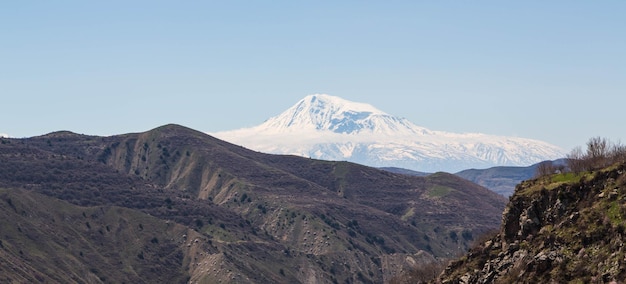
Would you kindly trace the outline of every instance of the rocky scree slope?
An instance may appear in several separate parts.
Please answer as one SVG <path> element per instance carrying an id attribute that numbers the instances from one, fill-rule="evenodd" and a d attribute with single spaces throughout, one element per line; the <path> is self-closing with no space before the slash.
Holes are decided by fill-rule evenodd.
<path id="1" fill-rule="evenodd" d="M 474 248 L 465 257 L 451 263 L 438 279 L 438 283 L 604 283 L 626 279 L 626 249 L 624 245 L 626 222 L 626 165 L 622 164 L 601 170 L 577 175 L 571 173 L 554 175 L 524 182 L 518 186 L 502 216 L 503 223 L 499 232 L 494 237 Z"/>

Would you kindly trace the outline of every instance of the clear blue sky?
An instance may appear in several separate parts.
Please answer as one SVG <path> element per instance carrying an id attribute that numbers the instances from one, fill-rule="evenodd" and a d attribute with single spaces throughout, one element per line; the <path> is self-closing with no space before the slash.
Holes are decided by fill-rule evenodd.
<path id="1" fill-rule="evenodd" d="M 175 123 L 210 132 L 253 126 L 281 112 L 308 94 L 325 93 L 371 104 L 386 112 L 407 118 L 419 125 L 435 130 L 511 135 L 544 140 L 569 150 L 595 135 L 626 142 L 626 1 L 569 1 L 3 1 L 0 5 L 0 132 L 16 137 L 34 136 L 58 130 L 68 130 L 86 134 L 105 135 L 143 131 L 168 123 Z"/>

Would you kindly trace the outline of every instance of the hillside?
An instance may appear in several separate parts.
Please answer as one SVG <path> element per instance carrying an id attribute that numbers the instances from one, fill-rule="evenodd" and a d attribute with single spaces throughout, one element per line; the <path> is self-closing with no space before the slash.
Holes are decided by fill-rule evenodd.
<path id="1" fill-rule="evenodd" d="M 536 172 L 536 165 L 525 167 L 494 167 L 486 169 L 470 169 L 459 172 L 454 175 L 456 175 L 481 185 L 497 193 L 507 197 L 512 195 L 516 186 L 521 182 L 533 178 Z"/>
<path id="2" fill-rule="evenodd" d="M 218 138 L 261 152 L 279 154 L 289 154 L 326 160 L 349 161 L 374 167 L 398 167 L 423 172 L 435 172 L 440 171 L 455 172 L 471 168 L 486 168 L 496 166 L 525 166 L 549 159 L 563 158 L 564 154 L 560 148 L 545 142 L 525 138 L 497 136 L 478 133 L 455 133 L 431 130 L 417 125 L 406 119 L 386 113 L 368 104 L 349 101 L 335 96 L 317 94 L 307 96 L 288 109 L 257 126 L 249 128 L 213 133 Z"/>
<path id="3" fill-rule="evenodd" d="M 165 282 L 199 282 L 288 283 L 383 282 L 409 265 L 417 265 L 457 254 L 467 249 L 475 236 L 498 225 L 505 200 L 486 189 L 450 174 L 440 173 L 424 178 L 406 176 L 345 162 L 330 162 L 291 156 L 279 156 L 254 152 L 178 125 L 167 125 L 146 132 L 105 137 L 87 136 L 64 131 L 26 139 L 2 139 L 0 146 L 0 187 L 13 204 L 28 204 L 37 218 L 19 225 L 39 236 L 53 234 L 81 240 L 69 245 L 82 248 L 83 253 L 99 254 L 98 262 L 113 264 L 98 267 L 97 277 L 122 269 L 129 272 L 111 280 L 137 283 L 138 277 L 174 277 Z M 85 275 L 97 262 L 76 257 L 75 252 L 63 253 L 56 250 L 68 245 L 56 238 L 36 237 L 42 244 L 27 251 L 47 257 L 31 258 L 15 252 L 25 252 L 26 236 L 17 234 L 0 236 L 5 247 L 11 247 L 10 256 L 26 264 L 22 274 L 6 276 L 15 279 L 31 272 L 51 282 L 83 282 L 85 278 L 57 281 L 61 263 L 74 263 L 75 275 Z M 85 220 L 66 223 L 56 221 L 43 232 L 39 225 L 60 216 L 77 215 Z M 142 224 L 143 231 L 120 229 L 120 233 L 112 237 L 107 230 L 120 228 L 122 220 L 127 224 Z M 174 258 L 152 254 L 162 250 L 151 241 L 156 238 L 158 245 L 167 246 Z M 20 218 L 7 214 L 7 227 Z M 115 244 L 131 241 L 133 248 L 120 247 Z M 158 263 L 168 263 L 168 270 L 160 269 Z M 42 260 L 50 258 L 60 260 L 53 263 Z"/>
<path id="4" fill-rule="evenodd" d="M 180 283 L 187 280 L 187 273 L 183 269 L 183 263 L 189 262 L 189 253 L 179 244 L 182 236 L 189 232 L 186 227 L 165 221 L 134 210 L 113 206 L 81 207 L 30 191 L 19 189 L 0 189 L 0 226 L 2 230 L 0 242 L 0 283 L 28 283 L 45 282 L 68 283 L 90 283 L 107 282 L 148 283 L 147 279 L 162 283 Z"/>
<path id="5" fill-rule="evenodd" d="M 503 214 L 503 223 L 497 235 L 475 247 L 464 257 L 450 264 L 439 279 L 441 283 L 606 283 L 613 281 L 621 281 L 626 278 L 626 252 L 624 248 L 624 227 L 626 219 L 626 163 L 601 170 L 576 175 L 571 173 L 552 175 L 524 182 L 518 186 Z"/>
<path id="6" fill-rule="evenodd" d="M 407 175 L 416 176 L 422 176 L 422 177 L 430 175 L 431 173 L 420 172 L 407 169 L 400 168 L 394 167 L 382 167 L 381 170 L 389 171 L 389 172 Z"/>

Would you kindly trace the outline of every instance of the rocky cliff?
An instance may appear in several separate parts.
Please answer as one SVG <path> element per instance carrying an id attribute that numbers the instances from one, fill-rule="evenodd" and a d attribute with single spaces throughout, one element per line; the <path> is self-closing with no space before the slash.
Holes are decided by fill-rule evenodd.
<path id="1" fill-rule="evenodd" d="M 467 255 L 449 265 L 438 279 L 439 283 L 609 283 L 626 279 L 626 251 L 624 244 L 626 217 L 626 163 L 597 171 L 580 174 L 567 173 L 548 176 L 524 182 L 518 185 L 503 214 L 501 227 L 498 233 L 471 249 Z"/>

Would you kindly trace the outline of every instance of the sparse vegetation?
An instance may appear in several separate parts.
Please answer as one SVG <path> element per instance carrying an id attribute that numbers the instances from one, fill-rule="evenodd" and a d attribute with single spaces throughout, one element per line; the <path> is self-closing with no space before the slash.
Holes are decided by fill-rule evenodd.
<path id="1" fill-rule="evenodd" d="M 492 283 L 618 283 L 626 277 L 623 261 L 626 257 L 626 253 L 623 249 L 624 222 L 626 218 L 626 206 L 622 203 L 626 198 L 626 163 L 623 157 L 623 147 L 599 138 L 592 138 L 587 144 L 587 150 L 584 154 L 580 147 L 574 149 L 567 164 L 571 170 L 558 173 L 548 170 L 534 180 L 526 181 L 519 185 L 502 217 L 504 222 L 498 234 L 478 238 L 475 245 L 468 254 L 450 264 L 439 281 L 454 283 L 463 277 L 472 279 L 477 283 L 487 282 Z"/>
<path id="2" fill-rule="evenodd" d="M 587 148 L 584 154 L 580 147 L 575 148 L 567 157 L 568 165 L 572 172 L 579 173 L 582 171 L 590 171 L 600 169 L 616 163 L 621 163 L 626 162 L 626 146 L 622 145 L 619 143 L 613 143 L 606 139 L 607 138 L 593 137 L 587 143 Z"/>
<path id="3" fill-rule="evenodd" d="M 159 219 L 128 209 L 116 207 L 81 207 L 54 199 L 34 192 L 16 189 L 0 189 L 0 198 L 11 198 L 13 204 L 18 208 L 30 208 L 28 216 L 14 211 L 7 203 L 0 204 L 0 221 L 3 237 L 8 237 L 10 241 L 3 240 L 4 251 L 0 255 L 0 266 L 2 282 L 9 279 L 22 279 L 22 282 L 34 283 L 43 282 L 68 282 L 78 281 L 89 282 L 88 278 L 81 278 L 79 271 L 85 271 L 96 266 L 100 278 L 106 277 L 106 282 L 122 283 L 139 282 L 136 273 L 164 282 L 179 282 L 187 276 L 175 266 L 182 264 L 182 259 L 175 252 L 178 248 L 166 240 L 154 244 L 154 234 L 171 235 L 165 230 L 139 233 L 123 225 L 124 220 L 142 219 L 146 222 L 161 223 Z M 158 252 L 164 263 L 152 262 L 153 272 L 137 264 L 142 251 L 145 260 Z M 49 270 L 34 273 L 27 269 L 8 269 L 19 267 L 45 267 Z M 133 265 L 135 272 L 129 272 L 120 261 L 110 261 L 124 259 L 127 264 Z M 6 225 L 14 223 L 20 223 L 23 233 Z M 116 234 L 104 234 L 106 227 L 117 228 Z M 89 221 L 85 222 L 84 216 L 89 216 Z M 87 223 L 94 230 L 87 230 Z M 76 259 L 72 262 L 62 261 L 69 259 Z M 78 278 L 68 278 L 68 274 Z M 169 267 L 164 264 L 169 263 Z"/>
<path id="4" fill-rule="evenodd" d="M 407 272 L 400 276 L 393 277 L 389 283 L 392 284 L 413 284 L 428 283 L 432 281 L 445 269 L 446 265 L 444 262 L 433 262 L 426 264 L 417 266 L 412 268 Z"/>
<path id="5" fill-rule="evenodd" d="M 456 241 L 454 242 L 458 241 L 458 236 L 456 232 L 454 231 L 450 231 L 449 233 L 449 237 L 454 241 Z"/>
<path id="6" fill-rule="evenodd" d="M 445 196 L 450 193 L 453 189 L 446 186 L 434 186 L 434 187 L 430 189 L 428 194 L 430 198 L 431 197 L 441 197 Z"/>
<path id="7" fill-rule="evenodd" d="M 107 283 L 139 283 L 138 275 L 163 283 L 237 281 L 241 275 L 262 283 L 301 283 L 300 274 L 289 263 L 301 263 L 309 267 L 326 282 L 383 283 L 383 259 L 392 256 L 412 255 L 422 249 L 438 256 L 456 253 L 470 239 L 465 237 L 459 227 L 497 226 L 505 199 L 452 175 L 439 174 L 433 179 L 401 176 L 345 162 L 338 163 L 286 156 L 272 156 L 253 152 L 217 141 L 205 134 L 170 125 L 144 133 L 105 137 L 93 137 L 66 133 L 17 140 L 5 139 L 8 143 L 0 144 L 0 187 L 27 189 L 28 197 L 18 198 L 10 194 L 1 197 L 0 208 L 3 214 L 22 221 L 3 226 L 2 246 L 16 259 L 31 259 L 36 254 L 46 261 L 29 263 L 41 271 L 70 271 L 74 276 L 82 273 L 59 265 L 71 262 L 85 271 L 92 267 L 98 267 L 97 277 Z M 33 244 L 17 248 L 14 241 L 30 238 L 33 233 L 48 228 L 47 235 L 68 223 L 73 225 L 69 231 L 81 234 L 46 238 L 34 236 L 46 245 L 43 252 Z M 37 206 L 23 206 L 21 202 L 39 194 L 49 199 L 69 201 L 60 207 L 47 207 L 41 212 Z M 47 226 L 35 226 L 30 221 L 44 219 Z M 221 272 L 213 271 L 214 262 L 226 267 Z M 457 242 L 453 242 L 447 234 L 455 229 Z M 427 198 L 431 188 L 435 188 L 435 198 Z M 438 233 L 431 233 L 435 224 L 441 227 Z M 222 258 L 216 262 L 207 260 L 209 256 Z M 238 279 L 226 279 L 225 275 L 233 275 Z M 51 275 L 42 275 L 44 283 Z M 236 265 L 245 261 L 247 266 Z"/>
<path id="8" fill-rule="evenodd" d="M 555 165 L 550 161 L 543 162 L 538 165 L 535 176 L 538 178 L 552 175 L 556 173 L 561 174 L 570 172 L 577 175 L 583 172 L 601 169 L 612 165 L 626 162 L 626 146 L 619 143 L 614 143 L 605 138 L 597 137 L 593 137 L 586 143 L 586 152 L 579 146 L 574 148 L 566 157 L 566 165 Z"/>

